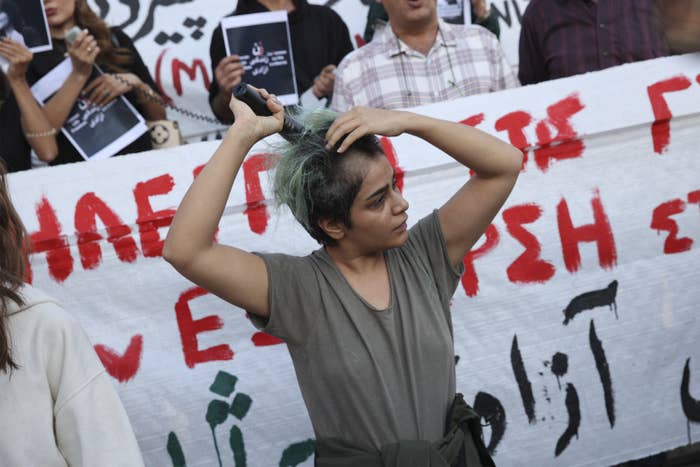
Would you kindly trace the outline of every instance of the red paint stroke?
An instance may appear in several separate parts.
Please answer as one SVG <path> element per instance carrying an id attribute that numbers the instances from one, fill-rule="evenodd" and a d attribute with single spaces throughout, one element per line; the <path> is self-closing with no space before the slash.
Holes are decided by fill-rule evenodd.
<path id="1" fill-rule="evenodd" d="M 273 160 L 274 155 L 264 153 L 251 155 L 246 158 L 243 164 L 243 169 L 245 184 L 246 208 L 244 212 L 248 219 L 248 223 L 251 230 L 255 233 L 260 235 L 264 233 L 266 229 L 269 217 L 260 179 L 260 173 L 268 171 Z"/>
<path id="2" fill-rule="evenodd" d="M 113 244 L 118 257 L 123 262 L 134 262 L 138 254 L 138 249 L 135 241 L 131 235 L 131 230 L 107 204 L 91 191 L 82 196 L 77 203 L 74 216 L 78 247 L 82 265 L 84 269 L 95 269 L 101 262 L 102 254 L 99 242 L 103 237 L 97 232 L 96 219 L 99 218 L 105 226 L 108 234 L 108 241 Z"/>
<path id="3" fill-rule="evenodd" d="M 502 215 L 508 231 L 519 243 L 525 247 L 525 251 L 507 267 L 507 274 L 511 282 L 518 283 L 543 283 L 552 278 L 555 273 L 555 267 L 550 263 L 541 259 L 541 245 L 536 236 L 521 226 L 532 223 L 541 217 L 542 211 L 537 204 L 524 204 L 518 206 L 514 206 L 503 211 Z"/>
<path id="4" fill-rule="evenodd" d="M 193 169 L 193 178 L 196 179 L 197 177 L 206 166 L 206 163 L 198 166 Z"/>
<path id="5" fill-rule="evenodd" d="M 208 74 L 207 68 L 203 60 L 199 59 L 194 59 L 191 66 L 190 66 L 176 58 L 172 61 L 171 67 L 173 80 L 173 85 L 179 97 L 183 95 L 183 90 L 181 80 L 181 72 L 184 72 L 193 83 L 195 81 L 198 69 L 200 71 L 204 82 L 204 87 L 207 91 L 211 85 L 211 80 Z"/>
<path id="6" fill-rule="evenodd" d="M 595 242 L 597 246 L 599 265 L 605 269 L 612 269 L 616 263 L 617 259 L 616 248 L 614 238 L 609 220 L 606 214 L 598 190 L 591 201 L 594 219 L 594 223 L 574 227 L 566 200 L 562 198 L 557 207 L 557 219 L 565 264 L 568 271 L 575 272 L 580 268 L 581 260 L 578 244 L 582 242 Z"/>
<path id="7" fill-rule="evenodd" d="M 142 335 L 138 334 L 132 337 L 128 346 L 123 355 L 119 355 L 116 351 L 106 346 L 97 343 L 94 348 L 103 365 L 108 374 L 109 374 L 120 382 L 126 382 L 130 380 L 135 376 L 139 369 L 142 355 L 143 345 L 143 339 Z"/>
<path id="8" fill-rule="evenodd" d="M 62 228 L 59 222 L 55 211 L 49 201 L 44 196 L 35 208 L 39 223 L 39 230 L 30 234 L 31 250 L 33 254 L 46 252 L 47 256 L 48 268 L 50 276 L 55 280 L 60 283 L 64 281 L 69 277 L 73 270 L 73 259 L 70 250 L 68 238 L 62 234 Z"/>
<path id="9" fill-rule="evenodd" d="M 400 165 L 398 156 L 392 143 L 389 138 L 385 137 L 380 137 L 380 143 L 386 157 L 394 171 L 398 188 L 400 192 L 403 192 L 404 176 L 405 173 L 403 168 Z"/>
<path id="10" fill-rule="evenodd" d="M 669 217 L 679 214 L 685 211 L 685 203 L 680 199 L 674 199 L 669 201 L 662 203 L 654 209 L 650 228 L 659 231 L 665 231 L 669 232 L 664 243 L 663 250 L 665 254 L 671 254 L 680 253 L 691 249 L 693 242 L 692 238 L 684 237 L 677 237 L 679 230 L 678 223 Z"/>
<path id="11" fill-rule="evenodd" d="M 467 118 L 460 121 L 460 123 L 471 127 L 475 127 L 479 125 L 483 122 L 485 117 L 484 113 L 478 113 L 480 114 L 473 115 Z"/>
<path id="12" fill-rule="evenodd" d="M 664 96 L 665 93 L 682 91 L 690 87 L 692 82 L 685 76 L 681 75 L 660 81 L 647 87 L 647 91 L 652 108 L 655 120 L 652 124 L 651 129 L 654 152 L 660 154 L 666 151 L 670 142 L 670 121 L 672 114 Z"/>
<path id="13" fill-rule="evenodd" d="M 180 334 L 185 362 L 188 368 L 193 368 L 198 364 L 211 361 L 232 360 L 234 353 L 228 344 L 222 344 L 199 351 L 197 335 L 204 332 L 221 329 L 223 325 L 221 318 L 217 315 L 210 315 L 197 320 L 193 319 L 189 303 L 191 301 L 207 294 L 207 291 L 199 287 L 194 287 L 182 293 L 179 298 L 175 306 L 175 311 Z"/>
<path id="14" fill-rule="evenodd" d="M 161 96 L 162 96 L 166 103 L 170 104 L 174 103 L 172 99 L 165 91 L 162 85 L 161 71 L 162 67 L 162 62 L 166 53 L 170 49 L 166 48 L 162 50 L 157 59 L 155 69 L 155 79 L 156 85 Z"/>
<path id="15" fill-rule="evenodd" d="M 688 193 L 687 197 L 689 205 L 690 204 L 698 204 L 699 208 L 700 206 L 700 190 L 698 190 Z"/>
<path id="16" fill-rule="evenodd" d="M 284 341 L 276 337 L 263 332 L 256 332 L 251 339 L 255 346 L 268 346 L 282 344 L 284 343 Z"/>
<path id="17" fill-rule="evenodd" d="M 575 93 L 547 107 L 547 117 L 536 124 L 537 144 L 538 148 L 534 150 L 534 157 L 536 165 L 542 172 L 546 172 L 553 160 L 563 160 L 581 157 L 584 149 L 584 142 L 580 140 L 570 121 L 571 117 L 585 108 L 576 93 Z M 552 137 L 549 126 L 553 126 L 557 131 L 556 136 Z"/>
<path id="18" fill-rule="evenodd" d="M 363 37 L 356 33 L 354 37 L 357 45 L 356 48 L 359 48 L 364 46 L 365 44 L 366 46 L 366 42 L 363 38 Z"/>
<path id="19" fill-rule="evenodd" d="M 164 195 L 170 192 L 174 186 L 174 180 L 169 174 L 165 174 L 137 184 L 133 191 L 137 207 L 137 218 L 136 222 L 139 227 L 141 246 L 144 256 L 149 257 L 157 257 L 161 256 L 164 242 L 160 237 L 158 228 L 169 226 L 172 222 L 173 217 L 175 213 L 175 209 L 167 209 L 154 211 L 150 201 L 151 196 Z"/>
<path id="20" fill-rule="evenodd" d="M 472 297 L 476 296 L 479 290 L 479 285 L 478 276 L 475 269 L 474 261 L 482 257 L 494 249 L 499 244 L 499 233 L 496 227 L 490 223 L 485 232 L 485 242 L 479 248 L 470 250 L 465 256 L 463 260 L 463 264 L 465 268 L 464 274 L 462 275 L 461 282 L 463 288 L 467 296 Z"/>
<path id="21" fill-rule="evenodd" d="M 510 143 L 521 151 L 523 155 L 523 159 L 521 171 L 524 171 L 528 157 L 528 150 L 529 145 L 524 129 L 532 123 L 532 118 L 529 113 L 522 111 L 515 111 L 507 114 L 498 119 L 495 123 L 495 129 L 498 131 L 507 131 L 507 135 Z"/>

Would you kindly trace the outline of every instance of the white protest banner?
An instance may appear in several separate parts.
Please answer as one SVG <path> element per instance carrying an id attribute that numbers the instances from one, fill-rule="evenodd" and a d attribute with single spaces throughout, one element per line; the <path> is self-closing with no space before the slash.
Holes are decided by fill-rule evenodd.
<path id="1" fill-rule="evenodd" d="M 700 440 L 700 321 L 697 317 L 700 300 L 700 159 L 696 156 L 700 119 L 700 55 L 688 55 L 632 64 L 600 72 L 419 108 L 419 112 L 475 126 L 523 148 L 527 157 L 515 190 L 482 239 L 464 259 L 466 270 L 452 301 L 458 390 L 491 423 L 484 436 L 498 466 L 601 466 L 645 456 Z M 162 242 L 176 207 L 198 171 L 217 147 L 211 142 L 130 156 L 12 174 L 9 179 L 12 196 L 33 240 L 32 273 L 34 285 L 57 297 L 81 321 L 119 390 L 149 466 L 200 465 L 313 466 L 313 435 L 285 346 L 254 329 L 243 312 L 181 278 L 161 257 Z M 269 204 L 268 142 L 260 142 L 247 157 L 227 205 L 217 236 L 219 242 L 251 250 L 306 254 L 318 247 L 284 208 L 277 211 Z M 439 206 L 468 178 L 468 171 L 431 146 L 410 135 L 381 140 L 408 202 L 410 225 Z"/>

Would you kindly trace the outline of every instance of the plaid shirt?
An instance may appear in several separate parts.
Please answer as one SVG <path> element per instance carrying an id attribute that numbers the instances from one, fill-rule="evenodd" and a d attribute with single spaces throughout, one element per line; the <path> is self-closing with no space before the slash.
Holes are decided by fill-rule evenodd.
<path id="1" fill-rule="evenodd" d="M 388 23 L 379 37 L 345 57 L 337 68 L 331 108 L 340 112 L 359 105 L 389 109 L 406 108 L 519 86 L 519 82 L 505 58 L 502 48 L 494 35 L 480 26 L 448 24 L 439 19 L 439 30 L 435 43 L 426 56 L 412 49 L 398 38 Z"/>

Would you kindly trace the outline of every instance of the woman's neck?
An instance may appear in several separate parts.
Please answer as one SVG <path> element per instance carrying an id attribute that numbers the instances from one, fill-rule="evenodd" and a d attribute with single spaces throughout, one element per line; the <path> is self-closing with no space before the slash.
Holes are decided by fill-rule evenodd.
<path id="1" fill-rule="evenodd" d="M 439 28 L 437 20 L 424 27 L 423 26 L 414 28 L 395 28 L 392 26 L 394 32 L 398 38 L 411 48 L 425 55 L 430 51 L 435 43 Z"/>
<path id="2" fill-rule="evenodd" d="M 339 245 L 334 246 L 326 246 L 325 250 L 335 265 L 342 271 L 348 272 L 356 274 L 360 274 L 375 270 L 379 267 L 384 267 L 384 255 L 383 251 L 370 254 L 365 254 L 353 249 L 345 248 Z"/>
<path id="3" fill-rule="evenodd" d="M 261 4 L 265 6 L 268 10 L 273 11 L 287 11 L 288 13 L 294 11 L 296 7 L 292 0 L 258 0 Z"/>
<path id="4" fill-rule="evenodd" d="M 77 26 L 74 20 L 70 20 L 60 26 L 54 27 L 50 27 L 50 34 L 53 39 L 64 39 L 66 34 L 72 27 Z"/>

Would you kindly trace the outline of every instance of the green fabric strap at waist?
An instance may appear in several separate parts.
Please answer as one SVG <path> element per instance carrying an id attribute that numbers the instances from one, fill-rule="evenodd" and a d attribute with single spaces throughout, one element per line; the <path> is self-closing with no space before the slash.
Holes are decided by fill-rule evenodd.
<path id="1" fill-rule="evenodd" d="M 435 442 L 420 440 L 405 440 L 384 445 L 378 450 L 369 451 L 355 447 L 342 440 L 335 438 L 318 439 L 316 443 L 316 467 L 455 467 L 459 466 L 470 467 L 485 467 L 494 465 L 484 448 L 480 438 L 480 417 L 463 399 L 462 394 L 457 394 L 448 417 L 446 433 L 443 438 Z M 478 440 L 473 439 L 477 434 L 474 429 L 478 430 Z M 489 458 L 482 461 L 484 455 Z"/>

